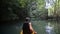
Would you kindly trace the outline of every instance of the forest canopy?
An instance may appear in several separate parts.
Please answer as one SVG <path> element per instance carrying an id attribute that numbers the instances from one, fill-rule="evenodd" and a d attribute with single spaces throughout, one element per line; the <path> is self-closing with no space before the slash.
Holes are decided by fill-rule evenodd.
<path id="1" fill-rule="evenodd" d="M 52 3 L 51 2 L 52 1 L 53 1 L 54 0 L 51 0 L 51 1 L 48 0 L 49 1 L 45 0 L 47 1 L 43 0 L 0 0 L 0 5 L 1 3 L 0 8 L 1 6 L 0 14 L 1 18 L 0 16 L 1 19 L 0 20 L 22 20 L 27 16 L 40 18 L 41 17 L 47 18 L 48 15 L 50 10 L 51 11 L 53 12 L 52 14 L 55 14 L 57 10 L 59 13 L 58 9 L 60 8 L 60 0 L 57 1 L 58 0 L 55 0 L 55 2 Z M 45 6 L 46 8 L 46 2 L 50 2 L 52 9 L 50 8 L 46 9 Z M 53 4 L 54 5 L 52 5 L 52 4 Z M 51 12 L 50 13 L 51 14 Z"/>

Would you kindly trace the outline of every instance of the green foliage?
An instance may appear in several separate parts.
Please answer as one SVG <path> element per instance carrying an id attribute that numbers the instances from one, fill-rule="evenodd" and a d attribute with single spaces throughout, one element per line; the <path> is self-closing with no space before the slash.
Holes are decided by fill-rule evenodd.
<path id="1" fill-rule="evenodd" d="M 0 6 L 1 8 L 0 15 L 1 15 L 0 19 L 1 18 L 0 20 L 14 20 L 21 19 L 19 20 L 24 19 L 24 16 L 25 18 L 28 12 L 27 11 L 27 7 L 26 9 L 28 2 L 27 1 L 29 0 L 2 0 L 1 2 L 0 0 L 1 4 Z"/>
<path id="2" fill-rule="evenodd" d="M 22 8 L 27 6 L 28 0 L 18 0 L 19 3 Z"/>
<path id="3" fill-rule="evenodd" d="M 38 9 L 42 10 L 45 6 L 45 0 L 37 0 L 37 5 Z"/>
<path id="4" fill-rule="evenodd" d="M 48 14 L 53 15 L 51 16 L 55 16 L 56 14 L 56 16 L 59 15 L 60 15 L 59 13 L 60 11 L 60 0 L 56 0 L 54 4 L 51 8 L 48 9 Z"/>
<path id="5" fill-rule="evenodd" d="M 31 6 L 32 7 L 31 9 L 31 12 L 30 12 L 31 17 L 36 17 L 39 18 L 43 16 L 43 17 L 46 17 L 47 16 L 47 9 L 45 9 L 45 0 L 37 0 L 35 1 L 35 4 L 34 4 Z M 32 10 L 32 8 L 35 8 Z M 34 5 L 35 7 L 33 7 Z M 33 1 L 34 2 L 34 1 Z"/>
<path id="6" fill-rule="evenodd" d="M 1 7 L 2 9 L 1 9 L 1 12 L 0 12 L 1 14 L 0 15 L 1 15 L 1 20 L 4 20 L 7 19 L 7 20 L 11 20 L 11 19 L 14 20 L 14 19 L 24 19 L 24 17 L 26 17 L 26 16 L 30 16 L 29 14 L 31 14 L 31 16 L 38 17 L 45 14 L 45 13 L 47 13 L 46 9 L 45 9 L 45 0 L 2 0 L 2 1 L 0 1 L 1 2 Z M 32 2 L 35 2 L 36 3 L 36 6 L 35 7 L 32 5 Z M 30 9 L 32 9 L 32 11 Z M 33 7 L 32 6 L 33 6 Z M 33 9 L 32 8 L 33 8 Z"/>

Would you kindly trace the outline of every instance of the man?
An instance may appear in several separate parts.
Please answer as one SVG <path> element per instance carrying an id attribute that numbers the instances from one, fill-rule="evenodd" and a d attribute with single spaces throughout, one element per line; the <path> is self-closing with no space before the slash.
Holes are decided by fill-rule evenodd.
<path id="1" fill-rule="evenodd" d="M 33 30 L 32 25 L 30 21 L 30 18 L 28 17 L 26 17 L 25 22 L 23 25 L 23 34 L 32 34 L 34 31 L 34 34 L 35 34 L 37 33 Z"/>

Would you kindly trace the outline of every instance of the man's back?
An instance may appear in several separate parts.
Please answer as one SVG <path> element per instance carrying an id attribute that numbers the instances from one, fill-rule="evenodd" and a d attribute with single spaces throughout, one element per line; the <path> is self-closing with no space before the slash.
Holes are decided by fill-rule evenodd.
<path id="1" fill-rule="evenodd" d="M 23 26 L 23 34 L 31 34 L 29 27 L 29 23 L 24 23 Z"/>

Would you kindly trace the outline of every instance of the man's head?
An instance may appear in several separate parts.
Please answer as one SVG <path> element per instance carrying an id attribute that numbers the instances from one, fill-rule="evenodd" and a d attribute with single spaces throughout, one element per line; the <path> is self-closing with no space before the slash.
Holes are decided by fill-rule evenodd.
<path id="1" fill-rule="evenodd" d="M 30 19 L 31 18 L 27 17 L 26 16 L 25 21 L 29 21 L 30 23 Z"/>

